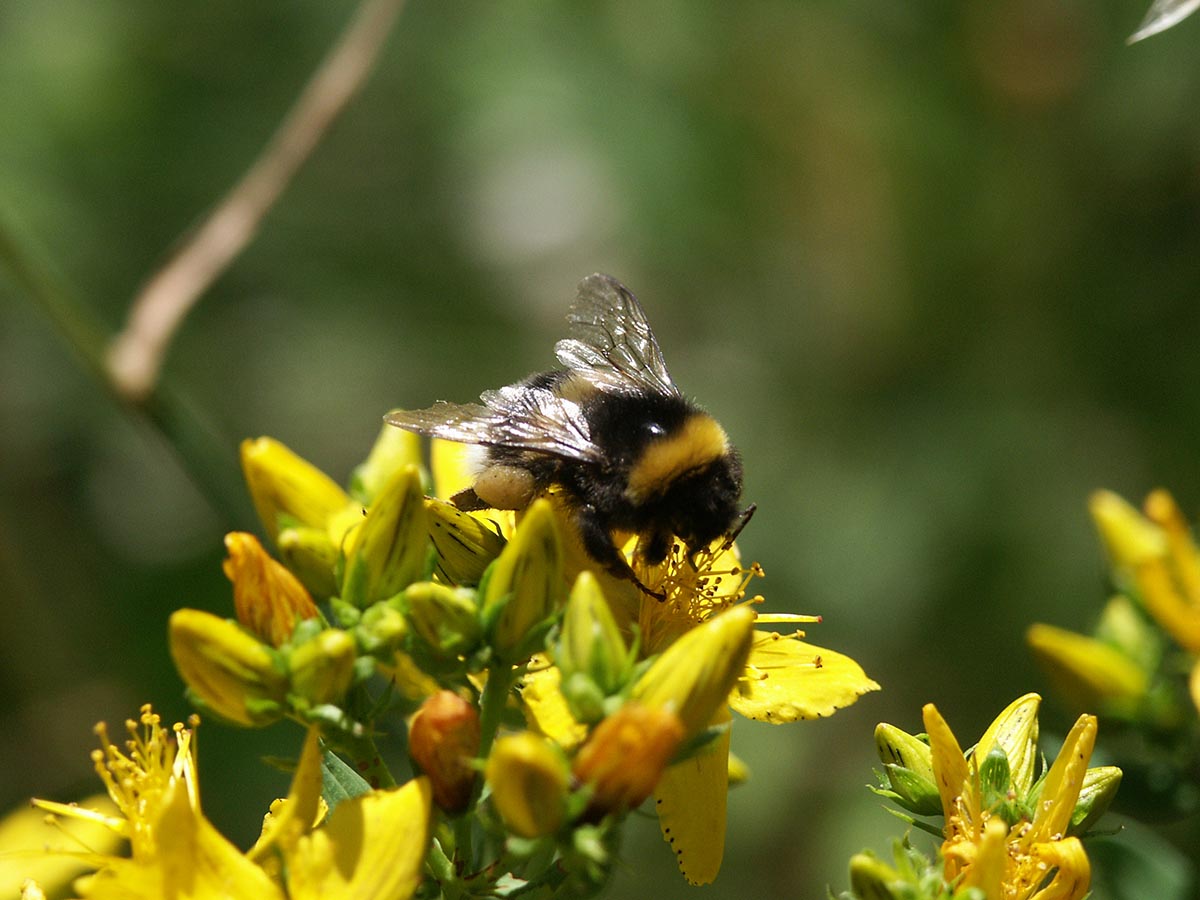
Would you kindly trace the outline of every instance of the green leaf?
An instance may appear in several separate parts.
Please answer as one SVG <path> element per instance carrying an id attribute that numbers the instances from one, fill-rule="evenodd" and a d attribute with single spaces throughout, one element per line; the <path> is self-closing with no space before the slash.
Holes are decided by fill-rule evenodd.
<path id="1" fill-rule="evenodd" d="M 342 800 L 349 799 L 369 792 L 371 788 L 369 784 L 343 760 L 330 750 L 324 750 L 322 760 L 322 795 L 328 804 L 330 814 Z"/>

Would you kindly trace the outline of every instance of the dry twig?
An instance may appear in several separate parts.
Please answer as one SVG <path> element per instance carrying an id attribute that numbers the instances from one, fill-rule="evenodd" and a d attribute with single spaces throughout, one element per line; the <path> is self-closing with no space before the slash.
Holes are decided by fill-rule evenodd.
<path id="1" fill-rule="evenodd" d="M 153 392 L 168 344 L 186 315 L 201 295 L 255 236 L 263 219 L 339 113 L 360 88 L 373 65 L 405 0 L 363 0 L 338 41 L 334 44 L 255 163 L 165 265 L 146 282 L 132 304 L 125 328 L 113 340 L 107 355 L 108 374 L 119 393 L 129 401 L 142 402 Z"/>

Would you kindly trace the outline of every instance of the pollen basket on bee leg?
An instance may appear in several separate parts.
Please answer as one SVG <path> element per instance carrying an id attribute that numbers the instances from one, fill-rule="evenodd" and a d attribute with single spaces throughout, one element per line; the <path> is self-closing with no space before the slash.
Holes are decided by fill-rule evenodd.
<path id="1" fill-rule="evenodd" d="M 527 470 L 516 466 L 502 465 L 488 466 L 478 474 L 473 487 L 477 496 L 490 506 L 497 509 L 520 510 L 528 506 L 533 499 L 536 489 L 535 477 Z"/>

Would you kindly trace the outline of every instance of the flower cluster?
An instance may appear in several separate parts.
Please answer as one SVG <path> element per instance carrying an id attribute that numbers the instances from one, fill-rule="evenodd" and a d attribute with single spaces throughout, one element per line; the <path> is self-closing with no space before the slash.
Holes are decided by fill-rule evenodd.
<path id="1" fill-rule="evenodd" d="M 1149 815 L 1159 817 L 1194 811 L 1197 774 L 1200 770 L 1200 750 L 1195 737 L 1200 718 L 1200 552 L 1183 515 L 1171 494 L 1161 488 L 1147 496 L 1141 512 L 1112 492 L 1100 491 L 1091 497 L 1090 510 L 1108 554 L 1113 590 L 1091 635 L 1080 634 L 1040 622 L 1029 627 L 1027 641 L 1058 694 L 1072 707 L 1094 709 L 1126 739 L 1116 750 L 1126 771 L 1139 773 L 1137 803 Z"/>
<path id="2" fill-rule="evenodd" d="M 895 866 L 863 853 L 851 861 L 852 897 L 924 900 L 1049 900 L 1079 900 L 1088 893 L 1091 867 L 1079 836 L 1086 834 L 1110 803 L 1121 780 L 1121 770 L 1110 766 L 1088 768 L 1098 728 L 1095 716 L 1082 715 L 1067 736 L 1054 763 L 1047 768 L 1038 748 L 1038 695 L 1029 693 L 1013 702 L 993 722 L 975 746 L 966 753 L 934 704 L 923 708 L 925 734 L 913 735 L 885 723 L 876 728 L 876 745 L 884 767 L 878 792 L 913 814 L 900 817 L 941 837 L 940 863 L 933 863 L 904 844 L 897 848 Z M 941 816 L 940 828 L 918 820 L 916 816 Z"/>
<path id="3" fill-rule="evenodd" d="M 75 885 L 81 897 L 357 897 L 464 896 L 536 888 L 557 896 L 588 894 L 603 886 L 615 862 L 614 849 L 624 817 L 653 795 L 663 831 L 687 880 L 700 885 L 716 877 L 723 853 L 732 712 L 774 723 L 828 716 L 877 686 L 850 657 L 806 643 L 795 625 L 815 617 L 762 614 L 745 589 L 762 569 L 743 565 L 730 539 L 688 552 L 679 544 L 662 564 L 650 568 L 630 545 L 626 554 L 641 585 L 615 578 L 592 564 L 553 492 L 517 515 L 498 511 L 464 512 L 444 500 L 469 483 L 461 446 L 435 441 L 427 473 L 417 437 L 386 427 L 346 489 L 273 439 L 246 440 L 241 449 L 245 478 L 275 556 L 248 532 L 227 535 L 224 571 L 232 583 L 234 619 L 180 608 L 170 617 L 169 649 L 192 699 L 203 713 L 245 728 L 294 720 L 306 733 L 288 798 L 272 806 L 259 841 L 243 854 L 218 833 L 200 811 L 193 724 L 166 729 L 147 707 L 123 751 L 102 734 L 97 766 L 120 815 L 38 801 L 56 816 L 93 819 L 130 842 L 131 855 L 82 854 L 94 874 Z M 417 775 L 398 787 L 387 760 L 405 756 Z M 791 625 L 786 634 L 760 626 Z"/>

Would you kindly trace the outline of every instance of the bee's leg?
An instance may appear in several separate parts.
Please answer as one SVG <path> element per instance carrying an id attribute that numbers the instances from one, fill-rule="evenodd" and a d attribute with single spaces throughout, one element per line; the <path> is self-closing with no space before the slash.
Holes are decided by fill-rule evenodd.
<path id="1" fill-rule="evenodd" d="M 450 502 L 458 509 L 462 511 L 475 511 L 489 508 L 487 504 L 480 498 L 473 488 L 467 488 L 456 493 L 450 498 Z"/>
<path id="2" fill-rule="evenodd" d="M 669 531 L 658 530 L 646 535 L 639 539 L 638 549 L 645 561 L 652 565 L 658 565 L 664 561 L 670 551 L 673 541 L 673 534 Z"/>
<path id="3" fill-rule="evenodd" d="M 660 600 L 665 600 L 665 594 L 651 590 L 639 580 L 621 552 L 613 543 L 612 535 L 590 505 L 586 505 L 580 508 L 576 516 L 576 522 L 583 545 L 588 554 L 615 577 L 633 582 L 645 593 Z"/>

